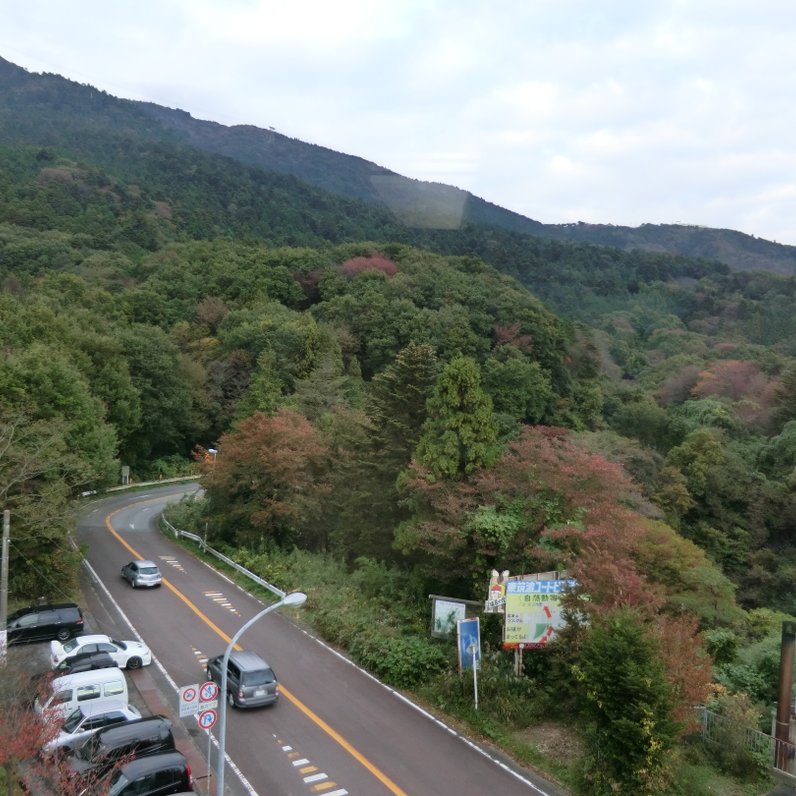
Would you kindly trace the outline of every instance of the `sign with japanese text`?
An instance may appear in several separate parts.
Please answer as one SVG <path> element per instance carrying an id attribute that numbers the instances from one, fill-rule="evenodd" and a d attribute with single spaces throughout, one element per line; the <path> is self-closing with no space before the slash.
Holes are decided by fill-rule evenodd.
<path id="1" fill-rule="evenodd" d="M 183 718 L 197 713 L 199 709 L 199 699 L 198 684 L 184 686 L 179 689 L 179 716 Z"/>
<path id="2" fill-rule="evenodd" d="M 573 579 L 529 580 L 511 580 L 506 583 L 505 604 L 505 616 L 503 646 L 507 648 L 537 649 L 542 648 L 550 641 L 556 630 L 563 626 L 564 621 L 561 615 L 561 599 L 564 593 L 574 587 L 576 583 Z"/>

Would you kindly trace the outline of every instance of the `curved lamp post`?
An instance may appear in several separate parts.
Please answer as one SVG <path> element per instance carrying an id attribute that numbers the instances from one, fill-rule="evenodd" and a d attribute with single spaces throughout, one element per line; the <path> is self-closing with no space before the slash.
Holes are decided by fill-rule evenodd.
<path id="1" fill-rule="evenodd" d="M 298 606 L 303 604 L 307 598 L 306 594 L 299 592 L 294 592 L 285 595 L 277 602 L 267 607 L 247 621 L 235 634 L 230 641 L 223 656 L 221 682 L 219 690 L 219 741 L 217 783 L 217 796 L 224 796 L 225 747 L 227 697 L 227 668 L 230 655 L 237 641 L 248 628 L 268 613 L 283 606 Z"/>

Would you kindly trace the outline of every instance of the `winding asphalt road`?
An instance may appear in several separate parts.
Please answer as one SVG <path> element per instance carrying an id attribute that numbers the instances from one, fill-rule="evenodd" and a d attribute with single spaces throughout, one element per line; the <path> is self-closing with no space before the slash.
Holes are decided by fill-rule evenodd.
<path id="1" fill-rule="evenodd" d="M 239 641 L 242 647 L 258 653 L 273 666 L 282 687 L 278 704 L 257 710 L 228 709 L 226 749 L 230 763 L 225 777 L 228 793 L 267 796 L 449 796 L 563 796 L 563 791 L 486 749 L 467 740 L 349 662 L 291 621 L 289 608 L 271 613 L 250 628 Z M 156 665 L 130 675 L 133 680 L 155 673 L 163 689 L 162 700 L 176 710 L 179 699 L 174 687 L 204 682 L 204 660 L 221 652 L 241 625 L 264 607 L 262 603 L 165 536 L 156 526 L 164 505 L 197 489 L 190 484 L 108 496 L 89 506 L 78 524 L 78 539 L 85 547 L 89 572 L 100 581 L 94 586 L 100 604 L 93 612 L 97 632 L 106 632 L 119 623 L 119 610 L 153 651 Z M 132 589 L 120 576 L 121 565 L 137 557 L 156 560 L 165 576 L 162 588 L 150 590 Z M 199 748 L 208 749 L 208 738 L 192 718 L 185 718 L 185 726 Z M 210 783 L 209 792 L 215 794 L 215 782 Z"/>

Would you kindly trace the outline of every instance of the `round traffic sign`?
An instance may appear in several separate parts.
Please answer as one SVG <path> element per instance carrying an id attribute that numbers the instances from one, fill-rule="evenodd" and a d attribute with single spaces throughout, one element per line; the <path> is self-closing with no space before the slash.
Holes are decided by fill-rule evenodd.
<path id="1" fill-rule="evenodd" d="M 212 701 L 217 699 L 219 689 L 216 683 L 212 681 L 207 681 L 200 686 L 199 693 L 199 700 L 205 702 Z"/>
<path id="2" fill-rule="evenodd" d="M 195 686 L 190 686 L 184 688 L 182 692 L 182 697 L 183 701 L 188 703 L 197 700 L 197 692 Z"/>
<path id="3" fill-rule="evenodd" d="M 213 727 L 217 719 L 217 712 L 213 709 L 207 709 L 198 714 L 198 721 L 201 728 L 207 730 Z"/>

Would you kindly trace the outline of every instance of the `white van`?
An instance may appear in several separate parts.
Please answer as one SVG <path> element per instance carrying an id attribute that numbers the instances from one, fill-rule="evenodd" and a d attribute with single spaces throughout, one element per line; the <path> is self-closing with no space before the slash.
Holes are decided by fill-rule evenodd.
<path id="1" fill-rule="evenodd" d="M 47 711 L 65 717 L 72 713 L 75 709 L 89 703 L 93 706 L 104 704 L 115 704 L 120 701 L 128 703 L 128 688 L 124 672 L 116 667 L 81 672 L 54 678 L 50 685 L 50 696 L 43 700 L 37 696 L 34 706 L 35 710 L 40 713 Z"/>

